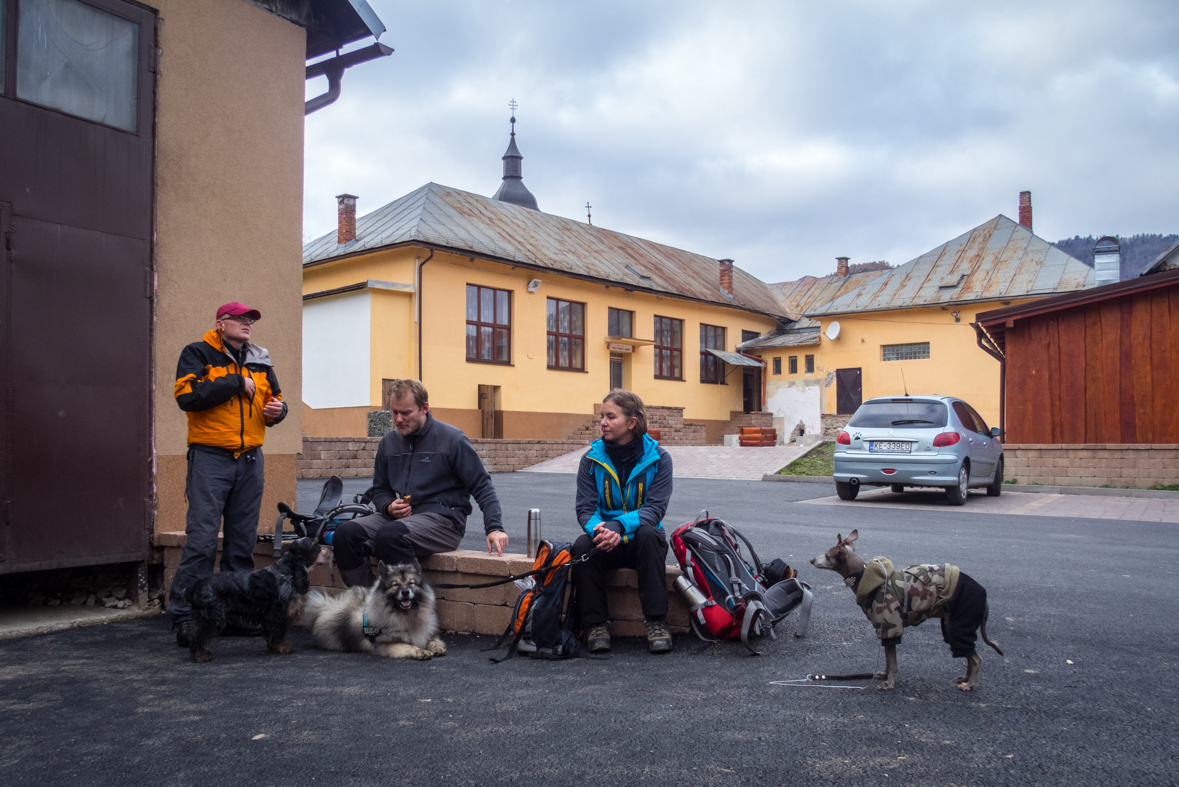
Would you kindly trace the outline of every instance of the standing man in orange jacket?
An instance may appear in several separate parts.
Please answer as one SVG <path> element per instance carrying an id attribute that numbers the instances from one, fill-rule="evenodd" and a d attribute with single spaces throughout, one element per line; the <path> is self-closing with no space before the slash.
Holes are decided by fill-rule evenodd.
<path id="1" fill-rule="evenodd" d="M 253 552 L 256 542 L 264 480 L 264 462 L 261 448 L 266 428 L 282 421 L 288 412 L 267 350 L 249 342 L 253 324 L 261 318 L 259 311 L 233 301 L 217 309 L 215 328 L 182 351 L 178 365 L 174 398 L 188 417 L 187 539 L 171 587 L 169 609 L 180 646 L 188 647 L 193 625 L 184 592 L 202 577 L 213 573 L 219 531 L 224 520 L 221 571 L 248 571 L 254 568 Z M 236 633 L 249 635 L 256 632 L 239 629 Z"/>

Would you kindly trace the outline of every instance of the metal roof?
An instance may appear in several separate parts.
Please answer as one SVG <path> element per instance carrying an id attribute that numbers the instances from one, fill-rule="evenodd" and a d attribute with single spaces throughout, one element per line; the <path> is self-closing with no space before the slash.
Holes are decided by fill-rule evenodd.
<path id="1" fill-rule="evenodd" d="M 804 314 L 812 307 L 827 303 L 857 289 L 866 283 L 888 272 L 883 270 L 855 273 L 842 278 L 833 274 L 820 278 L 806 276 L 794 281 L 773 284 L 769 285 L 777 291 L 787 313 L 794 317 L 799 317 Z"/>
<path id="2" fill-rule="evenodd" d="M 335 230 L 303 246 L 304 266 L 402 244 L 424 243 L 501 260 L 639 290 L 662 293 L 779 317 L 784 311 L 772 287 L 737 267 L 733 267 L 733 296 L 720 289 L 719 260 L 554 215 L 536 211 L 434 183 L 430 183 L 356 220 L 357 239 L 339 246 Z"/>
<path id="3" fill-rule="evenodd" d="M 706 351 L 728 364 L 736 366 L 749 366 L 762 368 L 765 363 L 737 353 L 708 348 Z"/>
<path id="4" fill-rule="evenodd" d="M 803 311 L 808 316 L 826 316 L 984 301 L 1009 300 L 1068 292 L 1093 287 L 1095 280 L 1095 271 L 1005 216 L 999 216 L 905 264 L 876 276 L 866 273 L 849 276 L 834 298 L 829 300 L 809 299 Z M 781 290 L 796 282 L 777 286 Z"/>
<path id="5" fill-rule="evenodd" d="M 804 318 L 791 324 L 785 328 L 780 328 L 768 334 L 739 344 L 736 349 L 743 352 L 760 349 L 820 345 L 820 324 L 814 320 Z"/>
<path id="6" fill-rule="evenodd" d="M 1164 251 L 1150 263 L 1146 265 L 1139 275 L 1143 276 L 1172 269 L 1179 268 L 1179 240 Z"/>

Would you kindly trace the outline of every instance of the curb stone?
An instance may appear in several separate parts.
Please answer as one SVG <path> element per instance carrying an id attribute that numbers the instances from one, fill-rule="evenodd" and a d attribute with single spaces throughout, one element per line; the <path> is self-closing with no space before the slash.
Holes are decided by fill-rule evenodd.
<path id="1" fill-rule="evenodd" d="M 1179 499 L 1179 491 L 1140 489 L 1129 489 L 1043 485 L 1003 484 L 1004 491 L 1031 493 L 1110 497 L 1147 498 L 1162 499 Z M 761 481 L 771 482 L 825 483 L 833 485 L 833 477 L 823 476 L 801 476 L 764 474 Z"/>

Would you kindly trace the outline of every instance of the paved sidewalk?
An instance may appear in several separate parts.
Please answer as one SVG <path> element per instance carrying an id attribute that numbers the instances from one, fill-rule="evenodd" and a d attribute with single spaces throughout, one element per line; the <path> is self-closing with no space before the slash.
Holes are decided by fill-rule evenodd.
<path id="1" fill-rule="evenodd" d="M 856 501 L 843 501 L 833 496 L 804 501 L 806 504 L 920 510 L 937 510 L 947 513 L 965 513 L 1023 515 L 1153 522 L 1179 523 L 1179 500 L 1169 499 L 1067 495 L 1005 492 L 999 497 L 989 497 L 980 491 L 973 490 L 965 506 L 957 507 L 947 506 L 942 490 L 915 490 L 897 494 L 886 489 L 862 491 Z"/>
<path id="2" fill-rule="evenodd" d="M 712 446 L 663 446 L 673 459 L 674 477 L 745 480 L 760 480 L 764 474 L 776 472 L 790 463 L 803 453 L 805 447 L 791 446 L 761 447 L 753 448 Z M 576 473 L 582 456 L 588 451 L 588 447 L 526 468 L 522 472 Z"/>

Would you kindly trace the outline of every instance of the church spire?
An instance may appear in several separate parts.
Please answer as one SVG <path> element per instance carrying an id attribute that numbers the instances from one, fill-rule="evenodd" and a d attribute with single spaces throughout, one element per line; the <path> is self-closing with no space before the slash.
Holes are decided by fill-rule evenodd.
<path id="1" fill-rule="evenodd" d="M 507 150 L 502 158 L 503 162 L 503 181 L 499 189 L 492 198 L 535 210 L 539 210 L 536 199 L 522 182 L 522 163 L 523 157 L 516 144 L 514 126 L 516 119 L 513 112 L 518 106 L 514 99 L 508 104 L 513 114 L 510 119 L 511 125 L 510 141 Z"/>

